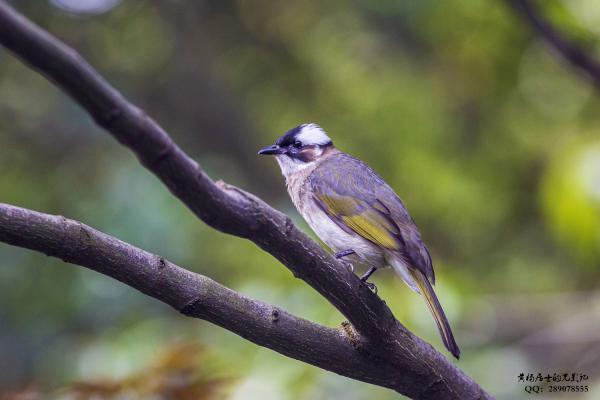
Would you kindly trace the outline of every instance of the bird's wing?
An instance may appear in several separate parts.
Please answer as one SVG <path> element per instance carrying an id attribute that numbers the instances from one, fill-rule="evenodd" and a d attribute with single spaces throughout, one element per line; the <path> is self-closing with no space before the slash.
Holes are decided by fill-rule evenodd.
<path id="1" fill-rule="evenodd" d="M 430 254 L 422 241 L 419 231 L 402 202 L 390 186 L 386 184 L 380 176 L 364 163 L 344 153 L 339 153 L 330 157 L 311 173 L 309 179 L 315 201 L 324 212 L 345 231 L 356 233 L 367 240 L 400 256 L 412 267 L 420 270 L 433 285 L 435 280 Z"/>

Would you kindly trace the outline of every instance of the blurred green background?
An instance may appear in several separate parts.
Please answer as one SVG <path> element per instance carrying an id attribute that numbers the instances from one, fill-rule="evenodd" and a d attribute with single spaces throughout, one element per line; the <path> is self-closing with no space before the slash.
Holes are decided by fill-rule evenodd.
<path id="1" fill-rule="evenodd" d="M 589 375 L 590 393 L 576 395 L 578 399 L 598 398 L 600 385 L 600 100 L 590 81 L 564 63 L 501 2 L 475 0 L 437 1 L 430 0 L 264 1 L 21 0 L 12 2 L 21 12 L 75 48 L 130 100 L 147 110 L 214 179 L 222 179 L 258 194 L 309 232 L 289 200 L 276 162 L 255 155 L 258 148 L 272 143 L 281 133 L 303 122 L 319 122 L 339 148 L 362 159 L 379 171 L 404 199 L 432 253 L 438 278 L 437 290 L 463 352 L 458 365 L 500 399 L 525 398 L 520 372 L 582 372 Z M 205 322 L 184 318 L 168 307 L 102 275 L 31 252 L 0 243 L 0 393 L 26 393 L 43 398 L 73 398 L 73 384 L 134 381 L 175 346 L 199 346 L 198 360 L 185 367 L 224 389 L 217 399 L 398 399 L 394 392 L 340 377 L 263 349 Z M 118 143 L 94 125 L 85 113 L 54 86 L 0 48 L 0 201 L 78 220 L 212 278 L 244 294 L 281 306 L 297 315 L 335 327 L 344 318 L 309 287 L 250 242 L 221 234 L 203 225 Z M 380 294 L 403 324 L 444 352 L 435 325 L 422 300 L 388 270 L 374 275 Z M 599 50 L 600 13 L 595 0 L 544 1 L 544 12 L 566 32 Z"/>

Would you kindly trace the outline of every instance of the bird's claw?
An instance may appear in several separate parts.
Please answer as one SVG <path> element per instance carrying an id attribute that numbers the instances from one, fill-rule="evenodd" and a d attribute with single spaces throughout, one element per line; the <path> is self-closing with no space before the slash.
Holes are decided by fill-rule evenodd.
<path id="1" fill-rule="evenodd" d="M 354 265 L 352 263 L 348 262 L 341 261 L 353 274 L 354 272 Z"/>
<path id="2" fill-rule="evenodd" d="M 361 279 L 361 282 L 375 294 L 379 293 L 378 292 L 377 286 L 374 283 L 366 281 Z"/>
<path id="3" fill-rule="evenodd" d="M 354 273 L 354 266 L 352 263 L 348 262 L 342 260 L 342 258 L 347 256 L 350 255 L 355 254 L 355 251 L 351 249 L 348 249 L 343 251 L 337 252 L 334 255 L 335 258 L 339 260 L 348 268 L 349 268 L 352 273 Z"/>

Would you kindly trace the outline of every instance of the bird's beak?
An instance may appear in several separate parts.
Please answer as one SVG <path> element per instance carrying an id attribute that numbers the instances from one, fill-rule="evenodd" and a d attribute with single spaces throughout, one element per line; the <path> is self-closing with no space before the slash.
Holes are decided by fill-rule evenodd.
<path id="1" fill-rule="evenodd" d="M 260 155 L 276 155 L 283 154 L 287 151 L 283 148 L 278 145 L 271 145 L 273 146 L 268 146 L 259 150 L 258 153 Z"/>

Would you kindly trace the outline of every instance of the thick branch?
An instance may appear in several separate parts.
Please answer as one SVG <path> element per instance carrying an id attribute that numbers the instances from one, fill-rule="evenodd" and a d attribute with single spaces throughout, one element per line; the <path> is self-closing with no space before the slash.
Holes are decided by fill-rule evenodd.
<path id="1" fill-rule="evenodd" d="M 177 146 L 160 126 L 136 107 L 128 102 L 74 51 L 17 13 L 0 0 L 0 42 L 28 64 L 50 79 L 87 110 L 97 122 L 137 155 L 142 164 L 162 180 L 164 184 L 200 218 L 215 229 L 251 240 L 278 259 L 297 276 L 314 288 L 337 308 L 355 327 L 360 344 L 359 351 L 375 360 L 381 368 L 393 368 L 398 372 L 381 386 L 391 387 L 401 393 L 414 398 L 444 399 L 448 398 L 471 399 L 487 396 L 479 386 L 428 344 L 413 335 L 395 319 L 388 307 L 360 282 L 358 278 L 294 226 L 290 219 L 254 196 L 234 187 L 219 182 L 215 183 Z"/>
<path id="2" fill-rule="evenodd" d="M 535 4 L 529 0 L 506 0 L 526 23 L 531 26 L 534 31 L 544 39 L 568 62 L 588 75 L 592 80 L 595 86 L 600 89 L 600 63 L 585 50 L 580 47 L 577 43 L 564 37 L 552 24 L 545 20 Z"/>
<path id="3" fill-rule="evenodd" d="M 294 316 L 276 307 L 243 296 L 206 277 L 179 267 L 161 257 L 147 252 L 96 230 L 79 222 L 0 203 L 0 242 L 35 250 L 71 263 L 80 265 L 116 279 L 171 306 L 186 315 L 206 320 L 233 332 L 261 346 L 269 348 L 285 355 L 352 378 L 380 385 L 392 382 L 397 371 L 380 364 L 356 351 L 352 336 L 342 329 L 331 329 Z"/>
<path id="4" fill-rule="evenodd" d="M 4 3 L 0 1 L 0 42 L 22 59 L 54 82 L 85 108 L 96 121 L 123 144 L 131 149 L 145 166 L 162 180 L 164 184 L 200 218 L 215 229 L 238 236 L 250 239 L 282 261 L 296 276 L 306 281 L 323 295 L 346 316 L 358 330 L 376 337 L 395 327 L 395 321 L 390 311 L 376 296 L 364 289 L 362 297 L 357 295 L 363 287 L 355 276 L 329 256 L 321 247 L 297 229 L 287 217 L 255 197 L 237 188 L 212 181 L 197 164 L 178 147 L 160 126 L 142 111 L 127 101 L 113 88 L 84 60 L 74 51 L 17 13 Z"/>

